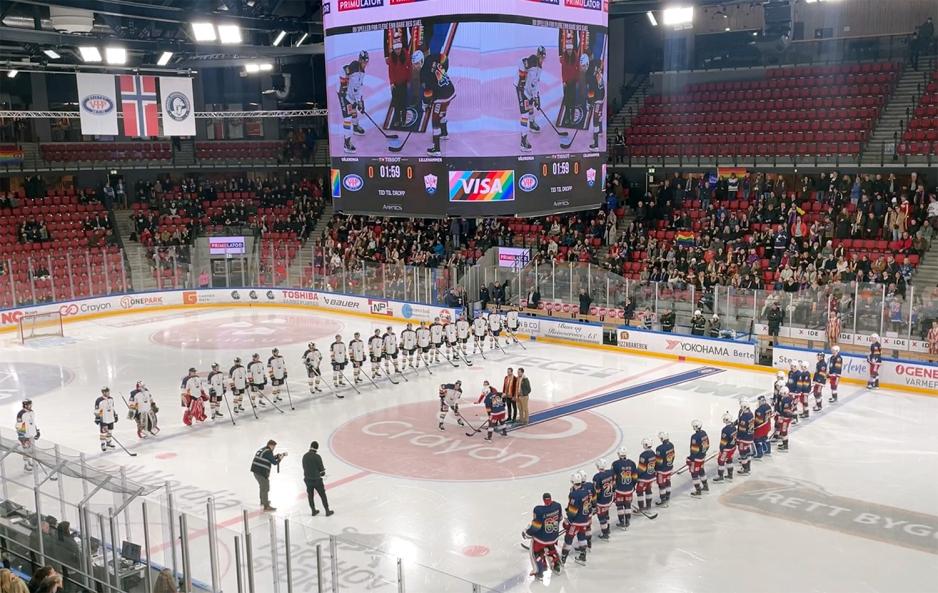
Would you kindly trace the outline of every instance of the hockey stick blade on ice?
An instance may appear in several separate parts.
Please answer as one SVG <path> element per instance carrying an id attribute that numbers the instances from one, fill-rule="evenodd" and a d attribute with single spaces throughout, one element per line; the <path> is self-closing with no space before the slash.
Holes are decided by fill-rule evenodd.
<path id="1" fill-rule="evenodd" d="M 643 509 L 640 509 L 636 507 L 633 507 L 633 513 L 637 512 L 641 514 L 650 520 L 658 519 L 658 512 L 648 512 Z"/>
<path id="2" fill-rule="evenodd" d="M 551 120 L 543 110 L 538 105 L 538 111 L 543 115 L 545 119 L 553 130 L 558 136 L 565 137 L 569 136 L 569 132 L 560 130 L 555 126 Z"/>
<path id="3" fill-rule="evenodd" d="M 580 129 L 576 129 L 572 137 L 570 137 L 569 142 L 561 141 L 560 146 L 563 150 L 569 149 L 572 145 Z"/>
<path id="4" fill-rule="evenodd" d="M 412 132 L 408 132 L 407 136 L 405 136 L 404 140 L 398 144 L 390 143 L 388 146 L 389 151 L 396 153 L 401 151 L 404 147 L 411 136 Z"/>
<path id="5" fill-rule="evenodd" d="M 375 127 L 386 139 L 393 140 L 399 139 L 399 136 L 396 134 L 389 134 L 384 131 L 381 126 L 378 125 L 369 113 L 362 111 L 368 119 Z"/>
<path id="6" fill-rule="evenodd" d="M 135 457 L 138 455 L 136 452 L 132 452 L 127 449 L 117 438 L 112 435 L 110 437 L 113 441 L 117 443 L 120 448 L 131 457 Z"/>

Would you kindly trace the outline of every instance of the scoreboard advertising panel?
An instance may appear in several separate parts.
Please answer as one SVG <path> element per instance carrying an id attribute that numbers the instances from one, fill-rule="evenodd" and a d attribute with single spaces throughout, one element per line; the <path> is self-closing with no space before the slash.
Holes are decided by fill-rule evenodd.
<path id="1" fill-rule="evenodd" d="M 530 214 L 581 209 L 601 204 L 606 156 L 606 83 L 608 0 L 328 0 L 324 2 L 325 43 L 332 195 L 338 211 L 428 216 Z"/>

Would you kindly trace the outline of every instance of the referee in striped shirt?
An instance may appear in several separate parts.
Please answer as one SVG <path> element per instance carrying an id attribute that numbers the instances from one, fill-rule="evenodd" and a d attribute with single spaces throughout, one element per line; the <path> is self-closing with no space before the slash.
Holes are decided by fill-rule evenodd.
<path id="1" fill-rule="evenodd" d="M 286 452 L 279 454 L 274 454 L 274 450 L 277 444 L 275 440 L 269 440 L 266 445 L 257 451 L 252 459 L 251 471 L 259 485 L 260 501 L 264 511 L 274 511 L 277 509 L 270 505 L 269 496 L 269 477 L 272 464 L 277 466 L 279 472 L 279 465 L 281 461 L 287 454 Z"/>

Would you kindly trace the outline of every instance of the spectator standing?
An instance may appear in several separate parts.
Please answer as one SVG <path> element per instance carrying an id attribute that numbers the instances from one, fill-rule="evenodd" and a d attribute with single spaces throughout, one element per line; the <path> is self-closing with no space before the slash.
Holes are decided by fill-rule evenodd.
<path id="1" fill-rule="evenodd" d="M 330 509 L 325 489 L 323 479 L 325 472 L 324 465 L 321 457 L 318 453 L 318 449 L 319 445 L 317 441 L 312 441 L 308 452 L 303 456 L 302 461 L 304 476 L 304 481 L 308 498 L 308 502 L 313 516 L 320 514 L 315 505 L 315 494 L 318 493 L 328 517 L 335 513 Z"/>
<path id="2" fill-rule="evenodd" d="M 514 374 L 513 369 L 509 367 L 504 378 L 502 391 L 506 401 L 507 419 L 508 422 L 517 422 L 518 412 L 517 400 L 518 392 L 518 379 Z"/>
<path id="3" fill-rule="evenodd" d="M 277 509 L 270 505 L 269 494 L 270 485 L 269 480 L 271 466 L 277 466 L 279 472 L 279 465 L 281 461 L 287 454 L 286 452 L 279 454 L 274 453 L 277 443 L 273 440 L 269 440 L 266 445 L 257 451 L 252 459 L 251 471 L 259 485 L 259 493 L 260 501 L 264 511 L 274 511 Z"/>
<path id="4" fill-rule="evenodd" d="M 539 291 L 539 287 L 535 287 L 528 293 L 527 300 L 527 307 L 531 309 L 537 309 L 541 299 L 541 296 Z M 936 226 L 938 226 L 938 205 L 936 205 Z M 938 204 L 938 201 L 935 202 Z"/>
<path id="5" fill-rule="evenodd" d="M 525 372 L 523 368 L 519 368 L 517 372 L 518 388 L 518 403 L 519 423 L 526 426 L 529 422 L 529 410 L 528 406 L 531 390 L 530 380 L 525 376 Z"/>
<path id="6" fill-rule="evenodd" d="M 676 318 L 675 314 L 671 309 L 667 309 L 660 315 L 660 322 L 662 331 L 670 333 L 674 330 Z"/>
<path id="7" fill-rule="evenodd" d="M 590 296 L 585 289 L 581 288 L 579 292 L 579 315 L 588 315 L 590 311 L 592 300 Z"/>
<path id="8" fill-rule="evenodd" d="M 775 301 L 772 306 L 767 315 L 768 327 L 768 331 L 770 338 L 778 339 L 781 324 L 783 320 L 783 314 L 780 308 L 779 302 Z"/>

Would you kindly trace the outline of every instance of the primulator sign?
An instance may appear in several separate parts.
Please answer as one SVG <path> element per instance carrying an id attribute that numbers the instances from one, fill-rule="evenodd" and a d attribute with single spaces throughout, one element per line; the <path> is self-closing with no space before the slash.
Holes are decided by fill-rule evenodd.
<path id="1" fill-rule="evenodd" d="M 210 255 L 241 255 L 245 253 L 245 238 L 243 237 L 210 237 L 208 240 Z"/>

